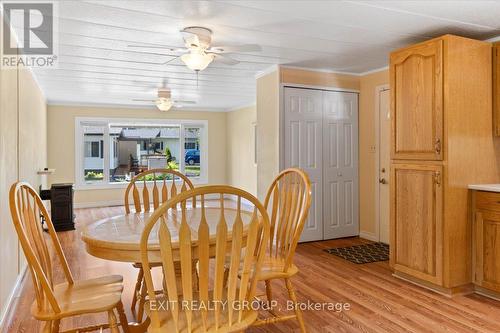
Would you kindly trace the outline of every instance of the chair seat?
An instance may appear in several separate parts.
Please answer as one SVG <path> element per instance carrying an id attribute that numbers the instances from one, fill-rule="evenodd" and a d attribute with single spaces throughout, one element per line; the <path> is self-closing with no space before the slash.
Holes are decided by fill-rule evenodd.
<path id="1" fill-rule="evenodd" d="M 59 284 L 54 286 L 54 294 L 61 309 L 61 313 L 55 313 L 48 302 L 46 308 L 42 310 L 38 309 L 36 301 L 32 303 L 31 312 L 35 318 L 41 320 L 53 320 L 75 315 L 102 312 L 112 309 L 121 301 L 121 296 L 123 289 L 123 278 L 119 275 L 111 275 L 92 279 L 76 281 L 72 286 L 65 283 Z"/>
<path id="2" fill-rule="evenodd" d="M 266 256 L 263 261 L 262 266 L 261 272 L 258 277 L 258 280 L 262 281 L 283 278 L 289 278 L 296 274 L 299 270 L 293 263 L 285 272 L 285 263 L 284 259 L 280 258 L 275 258 Z M 230 257 L 226 257 L 225 264 L 226 269 L 229 269 L 230 265 Z M 243 263 L 242 259 L 240 264 Z"/>
<path id="3" fill-rule="evenodd" d="M 228 326 L 228 313 L 227 308 L 221 310 L 219 321 L 219 328 L 215 330 L 215 320 L 214 311 L 207 310 L 207 329 L 205 332 L 201 315 L 201 311 L 193 308 L 192 329 L 191 333 L 203 333 L 201 332 L 211 333 L 215 332 L 220 333 L 226 333 L 243 331 L 250 326 L 256 321 L 258 315 L 257 311 L 251 310 L 244 312 L 240 322 L 236 323 L 238 316 L 238 312 L 234 311 L 233 314 L 233 326 Z M 169 309 L 164 308 L 168 306 L 168 302 L 161 298 L 158 298 L 156 304 L 158 304 L 157 309 L 151 310 L 149 305 L 149 301 L 147 301 L 145 306 L 146 312 L 151 319 L 153 312 L 157 312 L 159 317 L 160 327 L 153 327 L 153 320 L 147 331 L 150 332 L 176 332 L 175 326 Z M 186 316 L 185 317 L 184 311 L 180 312 L 178 330 L 179 333 L 188 332 Z M 192 304 L 196 306 L 200 296 L 196 293 L 193 297 L 194 300 Z M 224 295 L 220 304 L 224 304 L 227 299 Z M 214 299 L 210 294 L 208 299 Z M 182 298 L 178 301 L 182 304 Z M 207 306 L 214 306 L 211 304 Z M 163 304 L 163 307 L 159 304 Z"/>
<path id="4" fill-rule="evenodd" d="M 284 266 L 285 268 L 285 263 L 284 259 L 276 258 L 266 257 L 263 262 L 261 272 L 258 277 L 259 280 L 268 280 L 284 278 L 290 278 L 298 272 L 298 268 L 292 263 L 289 268 L 285 271 Z"/>

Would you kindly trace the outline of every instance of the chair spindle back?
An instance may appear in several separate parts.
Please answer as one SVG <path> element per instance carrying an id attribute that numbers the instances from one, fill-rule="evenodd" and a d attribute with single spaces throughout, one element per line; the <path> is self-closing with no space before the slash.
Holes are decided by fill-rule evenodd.
<path id="1" fill-rule="evenodd" d="M 270 212 L 270 245 L 269 254 L 271 257 L 285 260 L 285 272 L 293 262 L 293 257 L 300 237 L 306 221 L 311 203 L 311 184 L 308 175 L 300 169 L 296 168 L 290 168 L 281 172 L 275 179 L 269 188 L 266 197 L 264 205 Z"/>
<path id="2" fill-rule="evenodd" d="M 130 203 L 129 205 L 130 196 L 132 196 L 132 201 L 136 212 L 144 211 L 149 213 L 152 203 L 154 210 L 170 198 L 175 197 L 177 194 L 194 188 L 194 185 L 188 177 L 181 173 L 172 169 L 151 169 L 136 175 L 130 182 L 127 187 L 125 194 L 125 210 L 128 215 L 130 212 Z M 142 191 L 137 185 L 142 182 Z M 193 206 L 197 205 L 194 199 L 193 200 Z M 142 192 L 142 201 L 141 195 Z"/>
<path id="3" fill-rule="evenodd" d="M 10 209 L 12 218 L 21 246 L 26 257 L 29 269 L 32 277 L 38 309 L 45 310 L 50 306 L 55 313 L 62 312 L 53 292 L 53 272 L 51 252 L 47 244 L 47 239 L 43 233 L 42 224 L 42 217 L 47 225 L 49 240 L 52 244 L 52 250 L 54 251 L 63 270 L 65 278 L 68 284 L 73 284 L 74 281 L 65 256 L 49 215 L 41 199 L 35 189 L 25 182 L 16 182 L 11 186 L 9 195 Z"/>
<path id="4" fill-rule="evenodd" d="M 256 284 L 269 235 L 269 220 L 266 210 L 256 198 L 247 192 L 233 187 L 220 185 L 199 187 L 182 193 L 160 206 L 147 221 L 141 240 L 141 249 L 142 263 L 150 302 L 156 302 L 158 297 L 154 290 L 163 289 L 168 301 L 170 315 L 173 323 L 172 332 L 191 332 L 195 330 L 202 332 L 228 331 L 242 321 L 248 308 L 240 305 L 251 303 L 255 294 Z M 153 239 L 158 239 L 160 246 L 161 259 L 164 275 L 164 282 L 155 287 L 150 270 L 150 260 L 148 256 L 148 244 Z M 191 214 L 185 203 L 194 198 L 199 202 L 199 213 L 188 218 Z M 231 259 L 227 283 L 224 283 L 225 260 L 229 255 Z M 158 312 L 151 312 L 152 328 L 159 326 Z M 175 267 L 180 262 L 181 278 L 176 278 Z M 218 200 L 206 200 L 207 196 L 218 196 Z M 198 264 L 198 274 L 193 274 L 194 264 Z M 235 201 L 225 200 L 229 196 L 234 197 Z M 204 306 L 190 307 L 191 304 Z M 192 303 L 196 298 L 200 303 Z M 177 241 L 179 246 L 172 246 Z M 246 203 L 250 203 L 245 211 Z M 228 208 L 232 204 L 236 208 Z M 210 237 L 215 232 L 216 237 Z M 210 265 L 212 259 L 215 265 Z M 152 262 L 159 260 L 152 258 Z M 177 209 L 178 203 L 181 208 Z"/>

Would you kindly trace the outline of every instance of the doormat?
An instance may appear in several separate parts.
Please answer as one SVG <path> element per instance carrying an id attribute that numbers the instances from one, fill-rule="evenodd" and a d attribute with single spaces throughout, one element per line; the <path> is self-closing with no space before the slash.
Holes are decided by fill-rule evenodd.
<path id="1" fill-rule="evenodd" d="M 356 264 L 362 264 L 381 261 L 385 261 L 389 260 L 389 245 L 382 243 L 368 243 L 370 244 L 365 244 L 346 247 L 338 248 L 326 249 L 325 251 L 329 253 L 337 256 Z"/>

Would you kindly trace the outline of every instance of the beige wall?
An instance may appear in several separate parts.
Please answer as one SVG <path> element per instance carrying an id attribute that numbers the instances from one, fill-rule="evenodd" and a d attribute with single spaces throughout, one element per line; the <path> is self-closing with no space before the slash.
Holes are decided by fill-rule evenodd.
<path id="1" fill-rule="evenodd" d="M 264 200 L 267 189 L 279 171 L 279 105 L 280 81 L 279 70 L 276 71 L 268 74 L 257 79 L 257 93 L 256 97 L 257 101 L 256 107 L 257 115 L 257 193 L 260 200 Z"/>
<path id="2" fill-rule="evenodd" d="M 55 172 L 50 178 L 50 183 L 75 182 L 75 161 L 74 148 L 75 117 L 96 117 L 156 119 L 192 119 L 208 121 L 208 182 L 212 184 L 219 183 L 226 183 L 226 114 L 222 112 L 206 112 L 172 111 L 163 113 L 153 109 L 132 109 L 62 106 L 49 106 L 47 123 L 48 131 L 48 164 L 50 168 L 56 168 Z M 77 206 L 92 205 L 102 202 L 118 202 L 123 199 L 123 188 L 117 189 L 76 190 L 75 195 L 75 202 Z"/>
<path id="3" fill-rule="evenodd" d="M 363 236 L 370 237 L 376 237 L 376 209 L 375 194 L 376 188 L 375 183 L 377 175 L 376 162 L 377 152 L 375 151 L 376 141 L 375 127 L 378 121 L 376 118 L 376 87 L 390 83 L 388 70 L 380 71 L 360 77 L 359 121 L 359 165 L 360 221 L 360 230 Z"/>
<path id="4" fill-rule="evenodd" d="M 254 144 L 254 125 L 256 122 L 256 106 L 252 106 L 228 112 L 226 119 L 227 129 L 226 136 L 227 164 L 226 168 L 227 172 L 227 181 L 230 185 L 241 188 L 255 195 L 257 194 L 257 167 L 255 163 L 254 156 L 255 149 Z"/>
<path id="5" fill-rule="evenodd" d="M 9 201 L 8 195 L 11 184 L 19 180 L 27 181 L 37 188 L 42 182 L 42 177 L 35 173 L 46 166 L 47 147 L 46 142 L 46 103 L 43 95 L 30 71 L 26 69 L 11 69 L 1 68 L 0 73 L 0 255 L 1 259 L 0 270 L 0 320 L 3 319 L 16 284 L 20 278 L 25 266 L 25 260 L 19 249 L 18 240 L 11 219 L 8 205 Z"/>
<path id="6" fill-rule="evenodd" d="M 360 81 L 358 76 L 343 74 L 325 72 L 311 71 L 301 69 L 289 68 L 281 68 L 280 72 L 281 74 L 281 83 L 288 83 L 299 84 L 322 87 L 332 87 L 337 88 L 359 90 L 360 85 Z"/>

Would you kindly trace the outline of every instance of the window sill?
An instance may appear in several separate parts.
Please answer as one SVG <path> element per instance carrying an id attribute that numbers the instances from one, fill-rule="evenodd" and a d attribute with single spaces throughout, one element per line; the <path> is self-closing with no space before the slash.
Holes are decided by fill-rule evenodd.
<path id="1" fill-rule="evenodd" d="M 124 189 L 128 186 L 129 182 L 119 182 L 115 183 L 109 183 L 87 184 L 83 183 L 75 184 L 74 191 L 98 190 L 122 189 Z M 190 177 L 191 182 L 196 186 L 208 185 L 208 182 L 204 179 L 191 179 Z M 142 181 L 137 183 L 137 187 L 141 187 Z M 148 184 L 153 184 L 153 181 L 147 181 Z M 171 180 L 167 180 L 167 183 L 171 183 Z M 158 184 L 162 181 L 157 181 Z"/>

